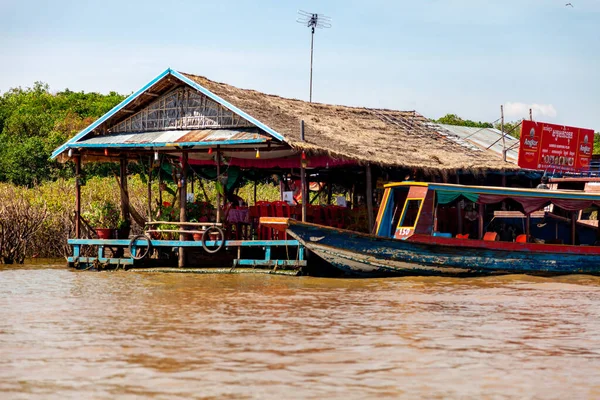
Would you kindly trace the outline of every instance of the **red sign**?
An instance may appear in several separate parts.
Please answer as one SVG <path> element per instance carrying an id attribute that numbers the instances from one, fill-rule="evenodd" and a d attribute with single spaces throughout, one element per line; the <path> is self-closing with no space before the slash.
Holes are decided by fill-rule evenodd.
<path id="1" fill-rule="evenodd" d="M 577 171 L 588 170 L 593 151 L 594 130 L 523 120 L 521 128 L 521 133 L 518 165 L 522 168 L 538 170 L 559 171 Z"/>

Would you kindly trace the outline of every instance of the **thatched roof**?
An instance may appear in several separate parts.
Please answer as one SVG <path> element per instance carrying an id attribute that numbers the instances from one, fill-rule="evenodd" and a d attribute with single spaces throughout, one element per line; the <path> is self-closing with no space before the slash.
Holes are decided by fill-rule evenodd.
<path id="1" fill-rule="evenodd" d="M 496 153 L 462 145 L 453 139 L 438 133 L 431 121 L 414 111 L 402 111 L 313 103 L 271 95 L 252 90 L 242 89 L 226 84 L 212 81 L 204 77 L 182 73 L 187 77 L 255 118 L 284 136 L 286 142 L 293 147 L 317 153 L 325 153 L 335 157 L 347 158 L 388 166 L 398 166 L 436 170 L 450 170 L 463 169 L 480 171 L 491 170 L 518 169 L 515 164 L 504 162 Z M 305 142 L 300 141 L 300 120 L 305 120 Z"/>

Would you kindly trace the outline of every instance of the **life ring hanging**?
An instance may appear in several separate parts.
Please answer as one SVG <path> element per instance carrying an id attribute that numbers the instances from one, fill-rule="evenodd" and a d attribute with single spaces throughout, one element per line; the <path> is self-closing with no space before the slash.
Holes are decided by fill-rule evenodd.
<path id="1" fill-rule="evenodd" d="M 210 226 L 203 232 L 202 237 L 202 247 L 207 253 L 212 254 L 219 252 L 224 246 L 225 242 L 225 235 L 223 231 L 220 227 L 216 226 Z M 210 248 L 207 246 L 207 242 L 210 238 L 210 233 L 214 231 L 218 234 L 219 238 L 215 241 L 220 242 L 217 246 L 218 247 Z"/>

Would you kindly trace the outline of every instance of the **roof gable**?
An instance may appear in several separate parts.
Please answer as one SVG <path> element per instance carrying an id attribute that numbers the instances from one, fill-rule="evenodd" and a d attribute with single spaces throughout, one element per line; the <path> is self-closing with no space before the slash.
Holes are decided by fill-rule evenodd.
<path id="1" fill-rule="evenodd" d="M 169 68 L 160 74 L 143 87 L 128 97 L 100 118 L 80 132 L 53 152 L 51 158 L 55 158 L 69 148 L 74 147 L 82 140 L 93 134 L 104 135 L 113 133 L 154 131 L 159 130 L 217 128 L 241 128 L 258 127 L 277 140 L 283 141 L 283 136 L 267 126 L 226 101 L 217 95 L 181 74 Z M 191 106 L 186 110 L 180 113 L 180 106 Z M 187 98 L 178 97 L 182 95 Z"/>
<path id="2" fill-rule="evenodd" d="M 140 111 L 108 128 L 109 132 L 115 133 L 134 132 L 145 132 L 164 131 L 182 129 L 227 128 L 250 128 L 255 126 L 235 113 L 231 111 L 194 89 L 187 86 L 181 86 L 161 96 Z"/>

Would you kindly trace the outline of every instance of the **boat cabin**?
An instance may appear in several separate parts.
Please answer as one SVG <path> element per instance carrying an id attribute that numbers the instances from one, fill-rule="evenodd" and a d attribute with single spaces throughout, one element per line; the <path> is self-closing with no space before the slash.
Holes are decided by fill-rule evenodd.
<path id="1" fill-rule="evenodd" d="M 600 193 L 577 191 L 475 186 L 436 183 L 403 182 L 387 184 L 377 218 L 375 231 L 378 236 L 404 240 L 414 237 L 428 236 L 472 240 L 551 244 L 592 245 L 599 243 L 598 212 L 600 204 Z"/>

